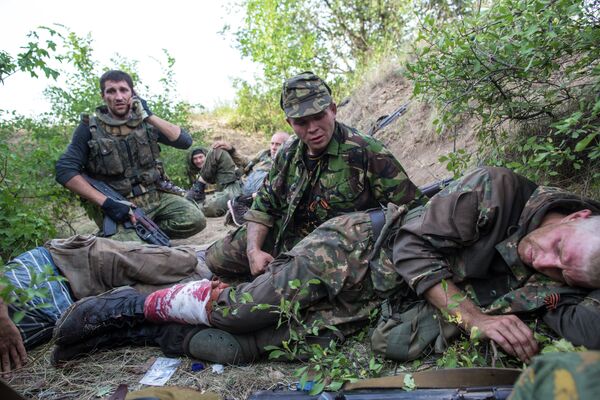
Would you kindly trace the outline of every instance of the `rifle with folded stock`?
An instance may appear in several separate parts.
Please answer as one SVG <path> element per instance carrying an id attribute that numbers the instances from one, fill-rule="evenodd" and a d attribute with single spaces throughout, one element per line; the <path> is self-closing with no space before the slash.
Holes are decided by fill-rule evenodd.
<path id="1" fill-rule="evenodd" d="M 160 228 L 154 221 L 147 216 L 141 208 L 131 207 L 132 211 L 137 221 L 135 225 L 128 221 L 122 224 L 127 229 L 134 229 L 139 237 L 144 241 L 150 244 L 165 246 L 170 247 L 170 239 Z M 86 175 L 82 175 L 95 189 L 116 201 L 129 201 L 109 185 L 104 182 L 97 180 Z M 113 235 L 117 232 L 117 222 L 110 218 L 108 215 L 104 214 L 103 227 L 103 233 L 105 237 L 109 237 Z"/>

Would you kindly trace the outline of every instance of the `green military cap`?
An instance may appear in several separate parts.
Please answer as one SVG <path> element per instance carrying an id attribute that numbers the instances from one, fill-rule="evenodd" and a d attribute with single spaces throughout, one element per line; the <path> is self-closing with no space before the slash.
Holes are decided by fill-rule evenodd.
<path id="1" fill-rule="evenodd" d="M 331 90 L 327 84 L 320 78 L 312 72 L 307 71 L 288 79 L 284 82 L 280 100 L 280 105 L 288 118 L 298 118 L 316 114 L 326 109 L 332 103 Z"/>

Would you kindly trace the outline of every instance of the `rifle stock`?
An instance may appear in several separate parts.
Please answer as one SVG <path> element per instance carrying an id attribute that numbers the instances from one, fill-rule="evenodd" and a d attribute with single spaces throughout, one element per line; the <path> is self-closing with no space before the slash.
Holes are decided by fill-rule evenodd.
<path id="1" fill-rule="evenodd" d="M 170 239 L 144 212 L 141 208 L 133 208 L 133 213 L 137 221 L 135 225 L 128 221 L 122 225 L 127 229 L 134 229 L 139 237 L 144 241 L 151 244 L 170 247 Z M 106 183 L 82 174 L 83 177 L 97 190 L 116 201 L 129 201 Z M 117 232 L 117 223 L 104 213 L 103 228 L 103 233 L 105 237 L 109 237 L 113 235 Z"/>

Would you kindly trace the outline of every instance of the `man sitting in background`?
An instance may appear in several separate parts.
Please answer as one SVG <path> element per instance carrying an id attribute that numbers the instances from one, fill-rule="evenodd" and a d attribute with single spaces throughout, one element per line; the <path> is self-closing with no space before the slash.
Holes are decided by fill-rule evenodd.
<path id="1" fill-rule="evenodd" d="M 240 154 L 233 145 L 225 141 L 216 141 L 210 150 L 199 148 L 192 150 L 188 164 L 188 176 L 193 187 L 188 191 L 188 198 L 202 203 L 202 210 L 207 217 L 216 217 L 224 215 L 227 210 L 227 202 L 237 197 L 250 198 L 259 188 L 272 165 L 272 161 L 278 149 L 290 136 L 284 132 L 276 132 L 271 139 L 270 149 L 263 150 L 250 160 Z M 217 184 L 217 191 L 207 200 L 205 194 L 205 187 L 207 183 Z M 242 171 L 241 178 L 238 168 Z"/>

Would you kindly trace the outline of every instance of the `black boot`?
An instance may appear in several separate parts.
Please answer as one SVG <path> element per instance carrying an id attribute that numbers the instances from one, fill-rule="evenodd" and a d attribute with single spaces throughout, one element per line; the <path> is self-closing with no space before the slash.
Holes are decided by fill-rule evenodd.
<path id="1" fill-rule="evenodd" d="M 88 338 L 79 342 L 55 346 L 51 356 L 51 365 L 57 366 L 63 363 L 92 353 L 104 349 L 112 349 L 124 346 L 159 346 L 165 355 L 169 357 L 177 357 L 185 355 L 183 345 L 185 338 L 189 332 L 198 329 L 194 326 L 186 325 L 176 323 L 160 324 L 155 324 L 147 322 L 135 326 L 112 330 L 99 335 Z"/>
<path id="2" fill-rule="evenodd" d="M 244 217 L 245 213 L 249 210 L 252 204 L 252 200 L 248 203 L 242 196 L 238 196 L 240 197 L 228 200 L 227 205 L 231 219 L 234 225 L 239 227 L 243 225 L 246 221 Z"/>
<path id="3" fill-rule="evenodd" d="M 134 289 L 126 286 L 109 291 L 97 296 L 87 297 L 82 299 L 71 305 L 58 321 L 54 329 L 54 338 L 57 345 L 63 345 L 80 342 L 91 337 L 96 336 L 115 329 L 134 326 L 144 321 L 144 302 L 147 296 L 141 294 Z"/>

